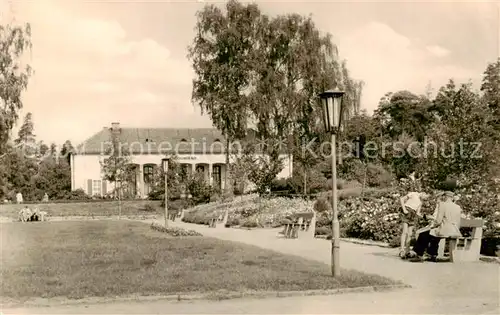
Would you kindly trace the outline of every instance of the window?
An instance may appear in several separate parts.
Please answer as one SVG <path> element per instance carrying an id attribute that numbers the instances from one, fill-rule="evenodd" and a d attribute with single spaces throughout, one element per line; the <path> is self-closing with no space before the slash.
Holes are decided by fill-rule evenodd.
<path id="1" fill-rule="evenodd" d="M 144 179 L 145 183 L 149 183 L 148 184 L 153 182 L 153 171 L 154 173 L 153 165 L 145 165 L 144 168 Z"/>
<path id="2" fill-rule="evenodd" d="M 196 172 L 199 173 L 204 173 L 204 167 L 203 165 L 199 165 L 197 166 L 196 167 Z"/>
<path id="3" fill-rule="evenodd" d="M 214 165 L 213 168 L 213 176 L 214 186 L 219 188 L 220 190 L 221 186 L 221 166 L 219 165 Z"/>
<path id="4" fill-rule="evenodd" d="M 102 181 L 100 180 L 93 180 L 92 187 L 92 195 L 94 196 L 96 195 L 101 196 L 102 194 Z"/>
<path id="5" fill-rule="evenodd" d="M 181 142 L 187 142 L 187 141 L 184 137 L 183 139 L 182 137 Z"/>

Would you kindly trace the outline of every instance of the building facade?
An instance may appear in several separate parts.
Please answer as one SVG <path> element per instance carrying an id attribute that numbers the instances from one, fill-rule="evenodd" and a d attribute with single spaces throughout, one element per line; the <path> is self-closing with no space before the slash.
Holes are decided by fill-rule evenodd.
<path id="1" fill-rule="evenodd" d="M 178 162 L 188 175 L 197 172 L 203 174 L 207 183 L 220 189 L 225 189 L 226 160 L 225 149 L 226 140 L 218 130 L 205 128 L 201 129 L 144 128 L 122 128 L 119 123 L 113 123 L 111 128 L 105 127 L 77 147 L 70 159 L 71 165 L 71 182 L 72 190 L 82 189 L 90 196 L 105 196 L 114 190 L 113 184 L 103 179 L 101 163 L 110 153 L 113 138 L 118 139 L 121 145 L 128 148 L 130 162 L 128 166 L 134 175 L 126 186 L 129 194 L 138 198 L 146 198 L 151 190 L 151 185 L 156 168 L 162 167 L 162 159 L 175 155 Z M 292 157 L 284 152 L 281 156 L 284 168 L 277 178 L 287 178 L 292 176 Z M 239 143 L 233 143 L 232 147 L 237 151 Z"/>

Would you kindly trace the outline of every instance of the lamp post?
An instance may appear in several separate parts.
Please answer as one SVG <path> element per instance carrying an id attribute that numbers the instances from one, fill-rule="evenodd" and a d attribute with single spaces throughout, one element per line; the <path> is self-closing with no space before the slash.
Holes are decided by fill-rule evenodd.
<path id="1" fill-rule="evenodd" d="M 118 188 L 117 186 L 118 196 L 118 209 L 119 213 L 118 218 L 120 221 L 121 217 L 122 208 L 121 201 L 121 191 L 122 187 L 121 182 L 121 173 L 122 173 L 121 169 L 117 169 L 116 172 L 117 181 L 116 181 Z"/>
<path id="2" fill-rule="evenodd" d="M 323 114 L 323 118 L 326 132 L 331 134 L 331 144 L 332 150 L 331 154 L 332 164 L 332 231 L 331 265 L 332 276 L 336 277 L 340 276 L 340 261 L 339 257 L 340 239 L 337 202 L 337 190 L 336 157 L 336 135 L 340 129 L 343 110 L 343 106 L 342 101 L 344 92 L 337 90 L 329 90 L 318 95 L 321 99 Z"/>
<path id="3" fill-rule="evenodd" d="M 168 164 L 169 160 L 167 157 L 166 159 L 162 159 L 162 165 L 164 173 L 164 186 L 165 193 L 164 191 L 164 196 L 165 202 L 164 200 L 165 206 L 165 227 L 168 227 L 168 184 L 167 180 Z"/>

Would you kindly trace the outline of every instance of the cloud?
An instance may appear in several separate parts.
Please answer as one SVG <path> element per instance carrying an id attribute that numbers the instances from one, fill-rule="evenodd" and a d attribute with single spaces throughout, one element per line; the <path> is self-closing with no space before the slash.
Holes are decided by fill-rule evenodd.
<path id="1" fill-rule="evenodd" d="M 429 53 L 437 57 L 444 57 L 449 55 L 450 53 L 450 51 L 440 46 L 436 45 L 431 45 L 433 46 L 427 46 L 426 48 Z"/>
<path id="2" fill-rule="evenodd" d="M 435 90 L 452 78 L 458 81 L 466 81 L 478 74 L 454 64 L 437 64 L 432 60 L 438 55 L 444 56 L 448 51 L 438 46 L 424 46 L 420 40 L 409 38 L 397 32 L 387 25 L 379 22 L 371 22 L 351 32 L 339 36 L 339 47 L 341 57 L 346 59 L 349 68 L 353 77 L 365 81 L 361 106 L 371 112 L 376 108 L 381 97 L 387 92 L 393 92 L 406 89 L 418 93 L 423 93 L 428 82 L 431 81 Z"/>
<path id="3" fill-rule="evenodd" d="M 119 121 L 124 125 L 135 126 L 176 127 L 183 126 L 185 123 L 207 125 L 207 119 L 201 117 L 190 104 L 192 72 L 189 62 L 185 59 L 173 59 L 168 48 L 151 38 L 130 38 L 118 21 L 90 18 L 61 7 L 55 2 L 46 1 L 34 2 L 21 2 L 16 9 L 19 19 L 31 22 L 33 47 L 31 63 L 36 72 L 31 81 L 24 97 L 25 106 L 24 113 L 31 111 L 34 117 L 36 133 L 45 140 L 61 142 L 68 138 L 78 142 L 82 141 L 113 121 Z"/>

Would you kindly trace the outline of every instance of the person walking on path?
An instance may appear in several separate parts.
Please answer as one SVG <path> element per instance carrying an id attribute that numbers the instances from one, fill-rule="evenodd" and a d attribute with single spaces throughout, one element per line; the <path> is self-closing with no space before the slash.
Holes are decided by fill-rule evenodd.
<path id="1" fill-rule="evenodd" d="M 22 204 L 23 202 L 23 196 L 21 192 L 19 192 L 16 194 L 16 198 L 17 204 Z"/>

